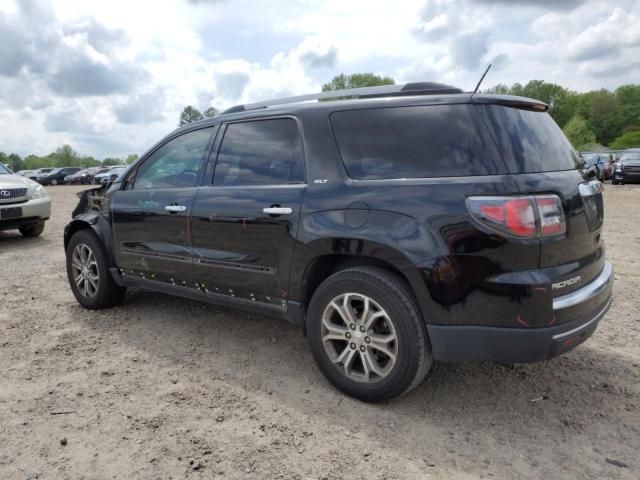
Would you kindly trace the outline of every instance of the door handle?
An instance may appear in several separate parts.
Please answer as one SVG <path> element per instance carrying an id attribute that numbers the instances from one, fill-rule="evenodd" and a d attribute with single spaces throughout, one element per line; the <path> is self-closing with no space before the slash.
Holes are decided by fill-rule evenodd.
<path id="1" fill-rule="evenodd" d="M 288 215 L 292 213 L 292 209 L 288 207 L 265 207 L 267 208 L 263 208 L 263 213 L 271 215 Z"/>
<path id="2" fill-rule="evenodd" d="M 174 205 L 167 205 L 166 207 L 165 205 L 165 210 L 168 211 L 172 213 L 182 212 L 186 211 L 186 206 Z"/>

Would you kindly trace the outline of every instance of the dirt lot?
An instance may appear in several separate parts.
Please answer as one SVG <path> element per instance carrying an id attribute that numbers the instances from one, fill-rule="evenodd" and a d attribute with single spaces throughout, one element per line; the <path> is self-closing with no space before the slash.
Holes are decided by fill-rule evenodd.
<path id="1" fill-rule="evenodd" d="M 605 194 L 608 255 L 616 267 L 616 300 L 593 339 L 567 355 L 548 363 L 508 367 L 491 364 L 438 364 L 420 388 L 402 399 L 383 405 L 368 405 L 344 397 L 329 386 L 315 366 L 299 328 L 283 322 L 152 293 L 130 291 L 122 307 L 95 313 L 79 308 L 67 285 L 62 244 L 63 228 L 76 202 L 77 187 L 50 187 L 54 214 L 41 238 L 27 240 L 12 232 L 0 233 L 0 479 L 103 479 L 260 478 L 330 479 L 349 478 L 385 479 L 406 478 L 613 478 L 636 479 L 640 477 L 640 327 L 640 186 L 607 186 Z"/>

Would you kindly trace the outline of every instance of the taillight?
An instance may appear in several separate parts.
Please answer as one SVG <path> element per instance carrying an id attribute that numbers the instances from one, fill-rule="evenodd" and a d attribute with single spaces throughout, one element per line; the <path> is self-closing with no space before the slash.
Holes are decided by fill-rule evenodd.
<path id="1" fill-rule="evenodd" d="M 471 214 L 485 225 L 499 232 L 522 238 L 533 238 L 545 236 L 551 236 L 563 234 L 566 230 L 566 225 L 562 205 L 559 198 L 555 195 L 539 195 L 537 196 L 502 197 L 486 197 L 476 196 L 467 198 L 466 205 Z"/>

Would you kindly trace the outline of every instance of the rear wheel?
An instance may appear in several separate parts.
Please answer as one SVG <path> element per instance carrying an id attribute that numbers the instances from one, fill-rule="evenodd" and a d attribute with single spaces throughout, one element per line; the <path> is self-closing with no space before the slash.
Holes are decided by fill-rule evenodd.
<path id="1" fill-rule="evenodd" d="M 334 386 L 343 392 L 361 400 L 373 402 L 388 400 L 405 394 L 421 382 L 432 364 L 432 357 L 426 334 L 426 329 L 410 291 L 402 279 L 384 269 L 369 267 L 356 267 L 336 273 L 323 282 L 314 294 L 309 306 L 307 332 L 312 353 L 321 371 Z"/>
<path id="2" fill-rule="evenodd" d="M 78 302 L 84 307 L 90 309 L 104 309 L 118 305 L 123 300 L 126 290 L 115 283 L 109 271 L 109 263 L 105 248 L 93 231 L 89 230 L 80 230 L 71 237 L 66 252 L 66 262 L 68 278 L 72 291 Z"/>
<path id="3" fill-rule="evenodd" d="M 22 236 L 27 237 L 35 237 L 41 235 L 43 231 L 46 223 L 42 221 L 31 225 L 20 227 L 19 230 Z"/>
<path id="4" fill-rule="evenodd" d="M 58 184 L 58 180 L 54 178 L 51 181 L 51 185 L 55 186 L 56 185 Z"/>

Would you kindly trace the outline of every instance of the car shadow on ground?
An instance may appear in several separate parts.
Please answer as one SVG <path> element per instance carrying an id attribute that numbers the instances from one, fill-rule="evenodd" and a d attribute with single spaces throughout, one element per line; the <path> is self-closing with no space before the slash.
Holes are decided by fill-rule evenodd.
<path id="1" fill-rule="evenodd" d="M 501 429 L 511 429 L 513 416 L 527 417 L 524 422 L 544 436 L 545 427 L 560 422 L 570 431 L 580 432 L 586 424 L 601 421 L 623 424 L 619 413 L 634 407 L 637 395 L 628 390 L 629 379 L 637 375 L 637 369 L 627 357 L 605 354 L 587 342 L 572 352 L 551 361 L 527 365 L 505 366 L 489 363 L 436 364 L 427 379 L 415 390 L 406 396 L 388 403 L 371 405 L 348 398 L 332 388 L 315 366 L 300 327 L 275 319 L 235 311 L 154 293 L 135 291 L 129 293 L 124 304 L 111 311 L 91 314 L 74 305 L 72 316 L 99 331 L 115 335 L 116 340 L 130 345 L 132 351 L 144 351 L 151 359 L 169 359 L 185 368 L 205 386 L 212 375 L 224 375 L 230 382 L 235 377 L 242 386 L 251 385 L 250 389 L 257 395 L 267 392 L 279 403 L 300 411 L 301 416 L 311 414 L 315 409 L 336 414 L 332 417 L 340 428 L 362 428 L 372 417 L 377 420 L 364 429 L 374 431 L 390 421 L 398 429 L 421 423 L 445 430 L 453 425 L 462 425 L 466 428 L 487 429 L 498 435 Z M 357 410 L 359 415 L 347 416 L 341 414 L 345 407 Z M 638 425 L 631 427 L 638 434 Z"/>

